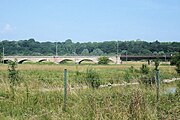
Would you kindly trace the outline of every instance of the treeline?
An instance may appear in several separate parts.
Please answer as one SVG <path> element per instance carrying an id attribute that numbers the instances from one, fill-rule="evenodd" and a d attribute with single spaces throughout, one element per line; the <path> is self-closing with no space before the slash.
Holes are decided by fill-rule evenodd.
<path id="1" fill-rule="evenodd" d="M 118 54 L 139 55 L 162 55 L 166 54 L 166 55 L 170 54 L 174 54 L 174 53 L 179 51 L 180 49 L 180 42 L 158 42 L 160 41 L 149 42 L 137 40 L 133 41 L 111 41 L 99 42 L 95 42 L 79 43 L 81 42 L 74 43 L 69 39 L 64 42 L 40 42 L 36 41 L 33 39 L 28 39 L 30 40 L 26 40 L 12 41 L 4 40 L 0 42 L 0 49 L 1 47 L 0 53 L 2 53 L 4 46 L 4 53 L 6 56 L 11 55 L 32 55 L 36 56 L 45 55 L 52 56 L 56 55 L 56 49 L 58 55 L 82 55 L 86 56 L 91 55 L 98 55 L 96 56 L 103 55 L 114 55 Z"/>

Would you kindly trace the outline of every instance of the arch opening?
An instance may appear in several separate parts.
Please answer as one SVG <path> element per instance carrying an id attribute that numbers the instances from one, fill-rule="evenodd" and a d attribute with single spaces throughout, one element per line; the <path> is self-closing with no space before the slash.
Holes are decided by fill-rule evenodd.
<path id="1" fill-rule="evenodd" d="M 25 62 L 30 62 L 30 60 L 26 59 L 22 59 L 24 60 L 21 60 L 17 63 L 20 64 L 21 64 Z"/>
<path id="2" fill-rule="evenodd" d="M 37 62 L 47 62 L 47 59 L 42 59 Z"/>
<path id="3" fill-rule="evenodd" d="M 78 64 L 95 64 L 95 62 L 93 60 L 89 59 L 84 59 L 80 61 L 79 60 Z"/>
<path id="4" fill-rule="evenodd" d="M 65 59 L 59 62 L 61 64 L 74 64 L 74 61 L 70 59 Z"/>
<path id="5" fill-rule="evenodd" d="M 114 59 L 109 58 L 109 64 L 115 64 L 117 62 L 113 60 Z"/>
<path id="6" fill-rule="evenodd" d="M 13 60 L 6 59 L 1 62 L 4 62 L 4 64 L 7 64 Z"/>

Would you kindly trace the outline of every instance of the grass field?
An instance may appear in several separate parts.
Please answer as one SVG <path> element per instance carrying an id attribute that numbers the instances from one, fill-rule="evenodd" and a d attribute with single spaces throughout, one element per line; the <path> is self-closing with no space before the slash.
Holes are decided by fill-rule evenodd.
<path id="1" fill-rule="evenodd" d="M 165 84 L 161 84 L 160 91 L 160 101 L 157 103 L 156 96 L 156 85 L 148 85 L 142 84 L 131 86 L 125 86 L 109 87 L 94 89 L 88 86 L 86 78 L 87 69 L 93 69 L 98 74 L 101 84 L 119 84 L 129 82 L 131 83 L 136 82 L 140 82 L 142 75 L 140 68 L 142 64 L 147 64 L 144 62 L 123 62 L 123 65 L 87 65 L 87 63 L 81 65 L 69 64 L 55 65 L 57 64 L 19 64 L 17 68 L 19 79 L 19 83 L 13 87 L 13 94 L 8 78 L 8 65 L 0 65 L 0 119 L 13 119 L 46 120 L 73 119 L 78 120 L 111 119 L 115 120 L 142 119 L 152 120 L 161 119 L 180 119 L 180 99 L 179 82 L 175 82 L 167 85 Z M 162 63 L 160 66 L 160 79 L 170 79 L 175 77 L 179 77 L 176 73 L 175 68 L 167 63 Z M 64 101 L 63 100 L 63 73 L 64 69 L 67 69 L 68 91 L 67 106 L 66 110 L 63 110 Z M 176 93 L 170 94 L 165 94 L 164 92 L 165 88 L 175 86 L 177 89 Z M 154 66 L 150 64 L 149 68 L 153 73 Z"/>

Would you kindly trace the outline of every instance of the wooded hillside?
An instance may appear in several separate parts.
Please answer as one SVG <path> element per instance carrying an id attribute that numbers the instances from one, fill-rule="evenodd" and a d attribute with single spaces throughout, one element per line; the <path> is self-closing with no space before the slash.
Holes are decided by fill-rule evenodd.
<path id="1" fill-rule="evenodd" d="M 158 54 L 160 55 L 169 54 L 173 54 L 179 51 L 180 49 L 180 42 L 160 42 L 156 41 L 152 42 L 140 41 L 141 40 L 129 41 L 115 41 L 95 42 L 90 42 L 84 43 L 76 42 L 78 43 L 71 42 L 73 41 L 69 39 L 64 42 L 40 42 L 36 41 L 33 39 L 28 39 L 30 40 L 26 40 L 12 41 L 4 40 L 0 42 L 0 53 L 2 53 L 2 49 L 4 45 L 5 54 L 6 56 L 11 55 L 38 55 L 36 56 L 43 55 L 55 55 L 56 53 L 56 44 L 57 46 L 57 51 L 58 55 L 114 55 L 118 54 L 139 55 L 154 55 Z"/>

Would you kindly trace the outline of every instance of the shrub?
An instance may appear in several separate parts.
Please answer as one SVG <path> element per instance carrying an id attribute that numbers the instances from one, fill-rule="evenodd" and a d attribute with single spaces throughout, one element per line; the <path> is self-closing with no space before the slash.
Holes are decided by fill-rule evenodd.
<path id="1" fill-rule="evenodd" d="M 178 53 L 172 57 L 171 62 L 170 60 L 170 65 L 176 65 L 179 60 L 180 62 L 180 50 L 179 53 Z"/>
<path id="2" fill-rule="evenodd" d="M 173 58 L 171 60 L 171 65 L 176 65 L 176 69 L 175 69 L 179 75 L 180 73 L 180 50 L 178 55 L 177 53 L 174 57 L 173 55 Z"/>
<path id="3" fill-rule="evenodd" d="M 18 71 L 16 70 L 17 66 L 17 62 L 16 61 L 18 60 L 13 61 L 9 62 L 8 67 L 8 78 L 10 82 L 10 87 L 12 94 L 11 99 L 14 100 L 15 96 L 15 90 L 14 86 L 18 83 L 19 78 L 18 75 Z"/>
<path id="4" fill-rule="evenodd" d="M 140 67 L 141 73 L 146 74 L 150 73 L 149 72 L 149 68 L 146 64 L 142 64 L 142 65 L 141 69 Z"/>
<path id="5" fill-rule="evenodd" d="M 100 82 L 99 75 L 94 69 L 90 68 L 88 68 L 86 72 L 86 76 L 85 76 L 87 83 L 91 85 L 92 88 L 98 88 L 100 86 Z"/>
<path id="6" fill-rule="evenodd" d="M 18 81 L 19 80 L 18 77 L 19 79 L 18 75 L 18 71 L 16 70 L 17 66 L 17 64 L 16 60 L 14 61 L 9 62 L 8 67 L 8 77 L 10 81 L 10 84 L 14 86 Z"/>
<path id="7" fill-rule="evenodd" d="M 3 60 L 2 53 L 0 53 L 0 62 L 4 61 Z"/>
<path id="8" fill-rule="evenodd" d="M 176 69 L 175 69 L 178 74 L 180 74 L 180 61 L 176 63 Z"/>
<path id="9" fill-rule="evenodd" d="M 143 74 L 140 79 L 141 81 L 141 83 L 149 85 L 155 84 L 155 76 L 154 78 L 155 74 L 154 76 L 154 71 L 150 71 L 148 66 L 146 64 L 142 64 L 142 67 L 140 69 L 142 74 Z"/>
<path id="10" fill-rule="evenodd" d="M 130 77 L 129 71 L 125 71 L 124 78 L 125 81 L 129 83 L 130 81 L 131 75 Z"/>
<path id="11" fill-rule="evenodd" d="M 104 56 L 102 58 L 101 56 L 98 60 L 98 64 L 108 64 L 110 60 L 109 59 L 108 57 Z"/>
<path id="12" fill-rule="evenodd" d="M 155 61 L 154 59 L 155 66 L 155 70 L 159 70 L 158 69 L 160 62 L 157 58 Z"/>

